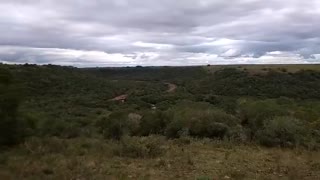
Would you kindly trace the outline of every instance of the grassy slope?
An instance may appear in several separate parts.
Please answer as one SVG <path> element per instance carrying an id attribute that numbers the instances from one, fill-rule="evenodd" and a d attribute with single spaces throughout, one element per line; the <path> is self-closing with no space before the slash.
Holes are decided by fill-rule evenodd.
<path id="1" fill-rule="evenodd" d="M 308 179 L 316 180 L 320 178 L 320 152 L 309 152 L 297 149 L 293 150 L 277 149 L 279 148 L 270 149 L 247 145 L 237 145 L 214 141 L 206 140 L 191 140 L 191 144 L 184 144 L 179 142 L 179 140 L 171 141 L 166 141 L 163 145 L 167 153 L 155 158 L 132 158 L 117 156 L 113 155 L 113 147 L 116 146 L 116 142 L 97 140 L 99 139 L 80 139 L 64 140 L 52 138 L 52 139 L 41 140 L 33 139 L 1 156 L 2 159 L 6 158 L 5 163 L 3 159 L 0 166 L 0 179 L 86 179 L 229 179 Z"/>

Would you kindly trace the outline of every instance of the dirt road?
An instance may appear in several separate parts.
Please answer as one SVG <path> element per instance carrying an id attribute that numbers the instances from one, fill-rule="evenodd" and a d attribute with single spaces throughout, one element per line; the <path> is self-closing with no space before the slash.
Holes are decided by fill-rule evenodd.
<path id="1" fill-rule="evenodd" d="M 170 83 L 166 83 L 164 84 L 168 85 L 168 90 L 165 92 L 171 93 L 175 91 L 177 87 L 177 85 Z"/>

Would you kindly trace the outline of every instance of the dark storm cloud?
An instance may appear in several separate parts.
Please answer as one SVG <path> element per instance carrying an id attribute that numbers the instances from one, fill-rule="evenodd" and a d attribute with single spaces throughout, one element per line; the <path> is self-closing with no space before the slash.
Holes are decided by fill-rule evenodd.
<path id="1" fill-rule="evenodd" d="M 0 61 L 11 63 L 55 63 L 81 66 L 104 65 L 175 65 L 215 63 L 259 63 L 270 62 L 274 63 L 319 62 L 320 46 L 320 2 L 316 0 L 303 1 L 297 0 L 288 0 L 284 1 L 274 0 L 232 0 L 228 1 L 218 0 L 124 0 L 92 0 L 88 1 L 68 0 L 63 1 L 45 0 L 0 0 Z"/>

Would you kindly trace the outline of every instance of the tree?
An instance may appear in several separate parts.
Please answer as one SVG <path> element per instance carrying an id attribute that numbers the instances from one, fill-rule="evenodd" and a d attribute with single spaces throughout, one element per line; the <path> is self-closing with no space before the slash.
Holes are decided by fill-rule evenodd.
<path id="1" fill-rule="evenodd" d="M 11 145 L 18 143 L 22 138 L 23 136 L 23 132 L 21 124 L 19 124 L 18 110 L 20 99 L 18 94 L 17 89 L 12 83 L 12 77 L 8 70 L 2 69 L 0 69 L 0 146 L 4 146 Z"/>

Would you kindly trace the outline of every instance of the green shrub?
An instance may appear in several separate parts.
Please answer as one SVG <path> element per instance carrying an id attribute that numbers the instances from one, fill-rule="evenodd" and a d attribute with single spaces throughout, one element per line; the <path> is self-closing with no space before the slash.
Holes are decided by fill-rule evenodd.
<path id="1" fill-rule="evenodd" d="M 252 140 L 256 134 L 256 132 L 263 128 L 265 121 L 271 118 L 273 118 L 277 116 L 282 116 L 289 115 L 289 109 L 285 108 L 277 103 L 275 100 L 270 99 L 268 100 L 252 101 L 248 101 L 240 104 L 240 108 L 239 115 L 243 125 L 245 125 L 249 130 L 249 136 Z"/>
<path id="2" fill-rule="evenodd" d="M 79 129 L 77 126 L 77 124 L 72 122 L 63 120 L 64 119 L 57 119 L 48 117 L 48 115 L 40 113 L 34 112 L 24 112 L 23 115 L 23 121 L 26 133 L 31 136 L 37 136 L 41 137 L 45 136 L 48 137 L 53 136 L 69 138 L 75 137 L 79 136 Z"/>
<path id="3" fill-rule="evenodd" d="M 140 123 L 140 127 L 139 134 L 143 136 L 147 136 L 153 134 L 164 134 L 164 133 L 167 123 L 169 117 L 163 112 L 161 111 L 150 111 L 146 113 L 145 113 L 142 118 Z"/>
<path id="4" fill-rule="evenodd" d="M 231 115 L 227 114 L 221 110 L 214 109 L 216 110 L 209 110 L 201 112 L 201 111 L 197 113 L 197 116 L 193 116 L 191 119 L 190 126 L 190 135 L 193 136 L 203 137 L 216 138 L 220 138 L 220 139 L 225 137 L 229 135 L 230 127 L 237 125 L 237 120 Z"/>
<path id="5" fill-rule="evenodd" d="M 304 142 L 302 142 L 305 137 L 306 133 L 303 123 L 299 120 L 292 117 L 282 116 L 284 117 L 276 117 L 272 119 L 265 122 L 262 130 L 258 131 L 257 136 L 258 141 L 263 145 L 268 146 L 274 146 L 291 147 L 302 143 Z"/>
<path id="6" fill-rule="evenodd" d="M 40 136 L 62 136 L 62 135 L 65 130 L 67 123 L 61 120 L 55 119 L 42 119 L 38 121 L 37 130 L 37 134 Z"/>
<path id="7" fill-rule="evenodd" d="M 114 112 L 112 113 L 108 116 L 104 116 L 96 122 L 96 126 L 105 138 L 109 138 L 113 139 L 120 140 L 122 136 L 127 135 L 135 135 L 140 134 L 140 129 L 141 119 L 141 115 L 134 113 L 129 113 L 126 111 L 117 111 L 119 112 Z"/>
<path id="8" fill-rule="evenodd" d="M 221 96 L 210 96 L 206 98 L 205 97 L 205 101 L 210 103 L 216 106 L 217 107 L 222 109 L 229 113 L 235 113 L 235 111 L 237 106 L 236 99 L 231 97 Z"/>
<path id="9" fill-rule="evenodd" d="M 172 120 L 167 126 L 165 130 L 165 133 L 166 137 L 171 138 L 178 138 L 183 134 L 188 134 L 189 130 L 187 127 L 186 122 L 185 122 L 181 120 Z"/>
<path id="10" fill-rule="evenodd" d="M 181 134 L 186 133 L 191 136 L 199 137 L 218 138 L 222 138 L 230 136 L 230 129 L 238 125 L 239 123 L 237 119 L 233 115 L 228 114 L 221 110 L 212 108 L 200 109 L 188 107 L 184 107 L 181 109 L 175 109 L 171 112 L 173 115 L 171 121 L 168 125 L 166 129 L 166 136 L 170 138 L 175 138 L 180 137 Z"/>
<path id="11" fill-rule="evenodd" d="M 139 158 L 153 158 L 162 155 L 164 152 L 164 148 L 162 147 L 164 143 L 164 139 L 161 137 L 152 136 L 146 137 L 134 137 L 124 136 L 119 143 L 114 149 L 114 154 L 118 156 L 124 157 Z"/>
<path id="12" fill-rule="evenodd" d="M 141 125 L 141 121 L 142 117 L 140 114 L 133 113 L 129 113 L 127 118 L 128 130 L 129 131 L 131 135 L 136 135 L 140 134 Z"/>
<path id="13" fill-rule="evenodd" d="M 119 140 L 123 135 L 125 135 L 129 134 L 128 119 L 128 114 L 123 112 L 113 112 L 115 113 L 111 113 L 108 117 L 103 117 L 98 121 L 97 121 L 96 125 L 100 130 L 100 131 L 105 138 L 110 138 Z"/>

